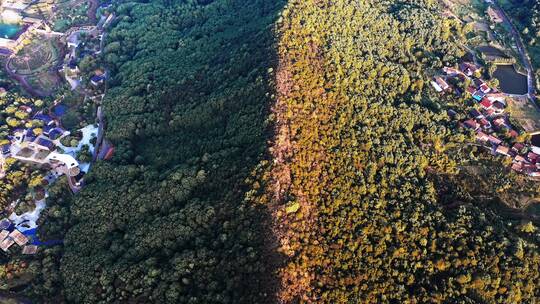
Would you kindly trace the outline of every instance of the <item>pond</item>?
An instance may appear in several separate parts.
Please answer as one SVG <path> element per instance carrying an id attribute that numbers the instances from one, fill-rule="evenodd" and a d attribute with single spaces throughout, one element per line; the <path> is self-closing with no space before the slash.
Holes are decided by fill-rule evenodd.
<path id="1" fill-rule="evenodd" d="M 531 143 L 533 146 L 540 147 L 540 134 L 535 134 L 531 136 Z"/>
<path id="2" fill-rule="evenodd" d="M 10 39 L 14 37 L 18 34 L 22 27 L 16 24 L 10 24 L 0 23 L 0 37 L 3 38 Z"/>
<path id="3" fill-rule="evenodd" d="M 526 75 L 521 74 L 516 71 L 513 65 L 498 65 L 493 75 L 497 79 L 499 80 L 501 91 L 508 94 L 523 95 L 528 93 L 528 80 Z"/>
<path id="4" fill-rule="evenodd" d="M 501 50 L 492 46 L 487 45 L 485 46 L 481 46 L 476 49 L 487 56 L 493 56 L 505 58 L 508 58 L 508 56 Z"/>

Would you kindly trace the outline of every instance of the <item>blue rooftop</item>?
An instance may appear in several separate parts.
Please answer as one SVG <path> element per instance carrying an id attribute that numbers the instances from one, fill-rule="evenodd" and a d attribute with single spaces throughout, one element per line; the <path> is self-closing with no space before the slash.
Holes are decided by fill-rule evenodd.
<path id="1" fill-rule="evenodd" d="M 1 149 L 1 153 L 4 155 L 6 155 L 10 153 L 10 145 L 8 144 L 4 144 L 6 145 L 2 145 Z"/>
<path id="2" fill-rule="evenodd" d="M 58 128 L 55 128 L 51 130 L 48 135 L 49 137 L 50 138 L 54 140 L 60 137 L 64 132 L 62 129 Z"/>
<path id="3" fill-rule="evenodd" d="M 101 75 L 95 75 L 91 77 L 91 81 L 94 82 L 99 82 L 104 80 L 105 78 L 105 76 Z"/>
<path id="4" fill-rule="evenodd" d="M 54 150 L 55 146 L 53 142 L 49 140 L 41 138 L 38 138 L 37 143 L 38 144 L 47 148 L 50 150 Z"/>
<path id="5" fill-rule="evenodd" d="M 2 219 L 0 222 L 0 230 L 9 230 L 9 228 L 10 228 L 12 224 L 10 220 L 6 218 L 7 219 Z"/>

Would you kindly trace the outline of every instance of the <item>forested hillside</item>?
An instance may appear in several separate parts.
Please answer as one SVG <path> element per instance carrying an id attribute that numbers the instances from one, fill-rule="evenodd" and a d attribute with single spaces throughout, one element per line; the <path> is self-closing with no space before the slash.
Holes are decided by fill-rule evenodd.
<path id="1" fill-rule="evenodd" d="M 272 257 L 264 256 L 263 247 L 268 230 L 267 219 L 263 209 L 243 204 L 244 180 L 263 155 L 266 143 L 266 119 L 271 93 L 268 70 L 275 60 L 273 26 L 283 5 L 282 1 L 161 1 L 127 2 L 117 6 L 118 21 L 108 36 L 108 44 L 104 52 L 113 76 L 104 106 L 108 125 L 107 136 L 114 142 L 117 152 L 112 163 L 101 163 L 93 169 L 84 191 L 67 201 L 51 198 L 64 208 L 53 213 L 48 233 L 56 233 L 61 225 L 68 227 L 62 261 L 50 250 L 43 261 L 43 277 L 33 290 L 49 300 L 63 292 L 64 299 L 71 303 L 272 303 Z"/>
<path id="2" fill-rule="evenodd" d="M 509 226 L 497 213 L 483 208 L 458 180 L 463 160 L 459 150 L 472 137 L 447 116 L 445 106 L 430 93 L 429 73 L 456 62 L 465 54 L 460 47 L 464 35 L 460 23 L 442 17 L 436 1 L 304 0 L 275 1 L 257 0 L 157 0 L 119 3 L 115 8 L 118 18 L 107 39 L 104 59 L 113 74 L 104 104 L 108 136 L 117 147 L 112 163 L 99 163 L 87 179 L 87 187 L 75 197 L 64 194 L 59 185 L 49 191 L 53 202 L 44 234 L 57 236 L 65 233 L 64 246 L 44 251 L 38 275 L 29 293 L 43 302 L 103 303 L 532 303 L 540 297 L 540 284 L 538 238 Z"/>
<path id="3" fill-rule="evenodd" d="M 537 70 L 537 75 L 540 75 L 540 1 L 536 0 L 510 0 L 502 2 L 502 5 L 513 19 L 514 23 L 521 32 L 524 41 L 528 47 L 532 62 Z"/>
<path id="4" fill-rule="evenodd" d="M 434 1 L 301 1 L 291 0 L 283 14 L 284 18 L 280 27 L 279 66 L 276 74 L 278 97 L 276 107 L 277 133 L 272 149 L 274 160 L 261 174 L 267 186 L 266 192 L 251 196 L 254 202 L 265 201 L 274 209 L 276 235 L 280 236 L 280 251 L 288 256 L 287 264 L 279 272 L 282 284 L 279 295 L 282 302 L 293 303 L 299 300 L 317 303 L 530 303 L 539 298 L 539 248 L 513 233 L 497 215 L 479 208 L 464 189 L 441 190 L 444 183 L 435 184 L 435 175 L 448 182 L 459 170 L 461 158 L 452 148 L 468 139 L 457 130 L 436 100 L 425 100 L 431 88 L 423 83 L 430 68 L 441 69 L 443 63 L 452 65 L 464 54 L 457 48 L 462 35 L 459 23 L 443 19 Z M 439 202 L 452 198 L 458 207 L 447 211 Z"/>

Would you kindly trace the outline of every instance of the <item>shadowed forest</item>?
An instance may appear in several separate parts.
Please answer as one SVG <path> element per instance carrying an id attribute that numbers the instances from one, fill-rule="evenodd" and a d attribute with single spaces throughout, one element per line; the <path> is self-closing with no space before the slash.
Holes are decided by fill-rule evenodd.
<path id="1" fill-rule="evenodd" d="M 108 125 L 108 137 L 115 143 L 117 152 L 113 163 L 101 163 L 93 169 L 85 190 L 75 197 L 63 194 L 61 182 L 57 185 L 58 192 L 51 191 L 61 208 L 51 214 L 45 233 L 52 236 L 67 230 L 64 249 L 51 249 L 44 253 L 42 274 L 31 291 L 41 297 L 77 303 L 256 303 L 273 302 L 273 258 L 265 251 L 269 218 L 264 208 L 247 204 L 243 197 L 246 187 L 244 180 L 260 160 L 265 151 L 268 126 L 266 119 L 272 91 L 268 70 L 275 61 L 273 26 L 283 5 L 281 1 L 153 1 L 122 3 L 116 8 L 119 18 L 109 37 L 104 56 L 114 75 L 104 106 Z"/>

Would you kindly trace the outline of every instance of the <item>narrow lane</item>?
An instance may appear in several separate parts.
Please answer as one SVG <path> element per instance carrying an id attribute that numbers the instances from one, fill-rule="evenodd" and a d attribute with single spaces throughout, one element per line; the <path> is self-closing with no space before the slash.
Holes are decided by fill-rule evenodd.
<path id="1" fill-rule="evenodd" d="M 530 58 L 528 54 L 520 34 L 505 11 L 500 6 L 497 1 L 494 1 L 493 4 L 496 10 L 498 10 L 500 14 L 503 18 L 505 24 L 509 26 L 511 30 L 511 34 L 516 42 L 516 46 L 521 57 L 521 60 L 524 66 L 527 71 L 528 83 L 528 96 L 532 101 L 536 103 L 536 85 L 534 70 L 531 63 Z"/>

